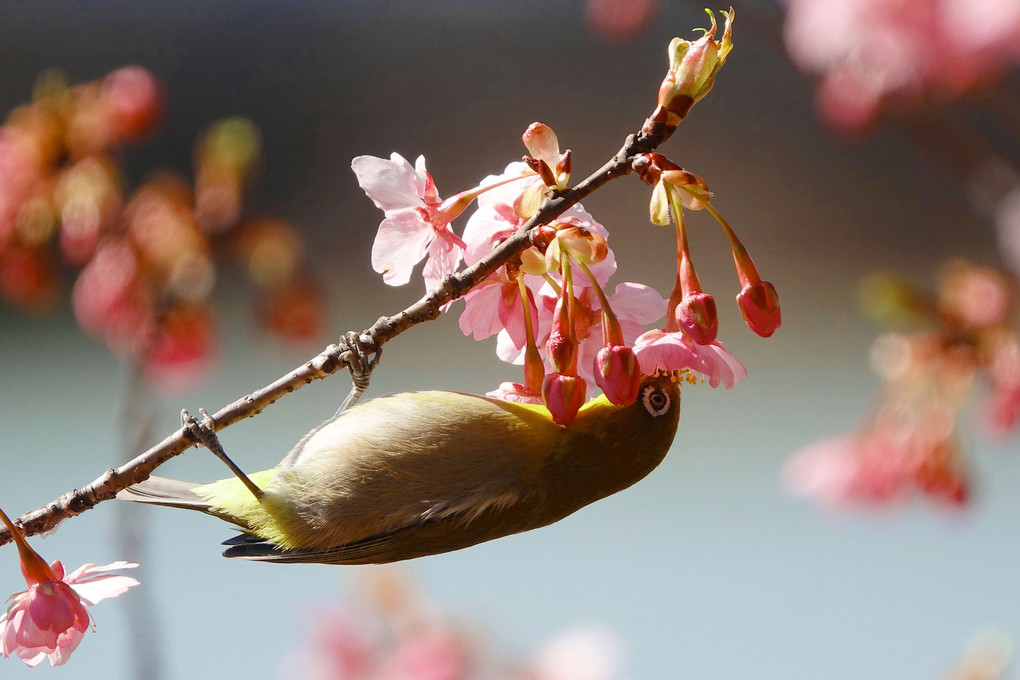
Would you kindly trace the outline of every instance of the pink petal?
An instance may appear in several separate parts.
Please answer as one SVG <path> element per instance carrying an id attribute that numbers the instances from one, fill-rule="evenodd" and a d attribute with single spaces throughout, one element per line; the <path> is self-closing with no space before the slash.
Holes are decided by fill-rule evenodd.
<path id="1" fill-rule="evenodd" d="M 521 366 L 524 362 L 524 349 L 516 346 L 506 330 L 502 328 L 497 335 L 497 342 L 496 353 L 498 358 L 505 362 Z M 539 347 L 543 347 L 545 343 L 539 343 Z"/>
<path id="2" fill-rule="evenodd" d="M 840 436 L 817 442 L 802 449 L 793 455 L 783 467 L 783 480 L 788 489 L 796 495 L 837 505 L 847 502 L 850 493 L 857 467 L 853 457 L 856 439 L 852 437 Z"/>
<path id="3" fill-rule="evenodd" d="M 695 364 L 697 355 L 695 348 L 678 333 L 668 333 L 662 330 L 656 329 L 647 332 L 638 338 L 635 343 L 634 349 L 643 373 L 649 375 L 659 370 L 666 371 L 675 371 L 691 367 Z"/>
<path id="4" fill-rule="evenodd" d="M 409 163 L 397 153 L 393 153 L 390 160 L 369 156 L 359 156 L 353 159 L 351 166 L 357 177 L 359 184 L 376 206 L 387 213 L 402 209 L 423 207 L 424 184 Z"/>
<path id="5" fill-rule="evenodd" d="M 656 322 L 663 317 L 666 311 L 667 301 L 653 288 L 639 283 L 625 282 L 617 285 L 614 294 L 609 297 L 609 302 L 621 323 L 628 320 L 641 324 L 648 324 Z"/>
<path id="6" fill-rule="evenodd" d="M 79 645 L 84 636 L 84 630 L 70 629 L 61 639 L 59 645 L 56 650 L 48 655 L 51 666 L 59 666 L 64 664 Z"/>
<path id="7" fill-rule="evenodd" d="M 519 403 L 540 404 L 544 403 L 541 395 L 528 394 L 522 384 L 511 382 L 503 382 L 497 389 L 487 392 L 486 396 Z"/>
<path id="8" fill-rule="evenodd" d="M 406 210 L 392 214 L 381 222 L 372 250 L 372 265 L 374 270 L 383 274 L 385 284 L 395 286 L 404 285 L 409 281 L 415 265 L 423 259 L 435 235 L 433 230 L 416 211 Z"/>
<path id="9" fill-rule="evenodd" d="M 11 604 L 0 618 L 0 650 L 5 658 L 15 651 L 18 647 L 16 639 L 17 630 L 24 615 L 24 607 L 22 599 Z"/>
<path id="10" fill-rule="evenodd" d="M 479 209 L 500 204 L 512 206 L 516 200 L 530 183 L 526 182 L 509 182 L 509 183 L 485 192 L 478 196 L 477 203 Z M 499 175 L 491 175 L 484 178 L 479 186 L 485 186 L 497 183 L 513 177 L 528 177 L 533 178 L 537 175 L 528 168 L 527 164 L 521 161 L 516 161 L 507 165 L 503 173 Z"/>
<path id="11" fill-rule="evenodd" d="M 123 575 L 102 573 L 113 569 L 132 568 L 137 567 L 137 564 L 122 562 L 116 562 L 104 567 L 93 567 L 89 574 L 84 575 L 85 580 L 74 581 L 69 575 L 67 582 L 87 604 L 93 605 L 104 599 L 121 595 L 130 588 L 139 584 L 137 579 Z"/>
<path id="12" fill-rule="evenodd" d="M 697 359 L 693 367 L 697 371 L 708 376 L 710 384 L 714 389 L 721 383 L 728 389 L 741 380 L 747 377 L 747 372 L 743 364 L 724 348 L 719 342 L 706 345 L 696 345 L 697 353 Z"/>
<path id="13" fill-rule="evenodd" d="M 558 141 L 556 134 L 549 126 L 536 122 L 528 127 L 523 136 L 523 141 L 531 156 L 536 159 L 544 161 L 550 169 L 555 171 L 560 155 Z"/>
<path id="14" fill-rule="evenodd" d="M 483 282 L 480 286 L 473 288 L 465 297 L 465 307 L 459 319 L 459 326 L 464 335 L 473 335 L 474 339 L 480 341 L 498 332 L 502 327 L 498 314 L 498 306 L 502 301 L 501 284 L 494 282 Z"/>
<path id="15" fill-rule="evenodd" d="M 117 597 L 125 592 L 130 588 L 140 583 L 134 578 L 110 572 L 138 567 L 138 563 L 131 563 L 124 561 L 117 561 L 100 567 L 92 564 L 85 564 L 67 576 L 63 580 L 86 602 L 91 605 L 109 597 Z"/>
<path id="16" fill-rule="evenodd" d="M 465 261 L 468 265 L 472 265 L 489 253 L 498 241 L 510 235 L 516 231 L 521 221 L 514 215 L 511 207 L 505 204 L 481 206 L 468 218 L 463 234 L 463 239 L 467 247 L 464 256 Z"/>
<path id="17" fill-rule="evenodd" d="M 438 238 L 432 241 L 428 249 L 427 258 L 422 274 L 426 285 L 426 289 L 430 290 L 440 285 L 445 277 L 456 272 L 463 250 L 458 244 L 442 236 L 446 232 L 441 232 Z"/>
<path id="18" fill-rule="evenodd" d="M 502 287 L 496 310 L 501 327 L 505 329 L 514 346 L 519 349 L 525 346 L 527 339 L 525 317 L 519 292 L 519 287 L 516 282 L 510 282 Z M 528 290 L 528 309 L 533 329 L 538 326 L 538 311 L 533 295 Z"/>
<path id="19" fill-rule="evenodd" d="M 87 626 L 88 615 L 75 592 L 63 582 L 48 581 L 36 585 L 30 590 L 26 610 L 27 616 L 17 634 L 17 641 L 21 646 L 33 648 L 45 648 L 51 651 L 56 648 L 59 635 L 74 626 L 78 627 Z"/>

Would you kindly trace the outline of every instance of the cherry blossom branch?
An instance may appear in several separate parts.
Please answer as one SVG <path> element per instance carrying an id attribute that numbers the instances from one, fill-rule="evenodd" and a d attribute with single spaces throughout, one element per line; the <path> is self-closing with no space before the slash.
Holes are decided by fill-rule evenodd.
<path id="1" fill-rule="evenodd" d="M 639 155 L 653 151 L 673 131 L 647 130 L 630 136 L 616 155 L 590 176 L 573 188 L 558 192 L 544 200 L 538 212 L 513 235 L 500 244 L 487 256 L 475 264 L 446 278 L 442 284 L 396 315 L 382 317 L 373 325 L 356 336 L 366 351 L 377 350 L 388 341 L 415 325 L 436 319 L 444 305 L 463 296 L 501 266 L 521 254 L 530 244 L 530 236 L 535 227 L 548 223 L 608 182 L 631 172 L 633 160 Z M 22 515 L 17 521 L 26 536 L 53 530 L 63 520 L 82 513 L 102 502 L 114 498 L 118 492 L 149 477 L 156 468 L 195 445 L 198 441 L 187 428 L 182 427 L 145 452 L 116 469 L 110 468 L 89 484 L 66 493 L 43 507 Z M 285 395 L 309 383 L 326 377 L 357 362 L 356 352 L 333 343 L 307 362 L 270 384 L 223 407 L 212 416 L 214 430 L 219 430 L 258 413 Z M 0 527 L 0 546 L 13 539 L 8 529 Z"/>

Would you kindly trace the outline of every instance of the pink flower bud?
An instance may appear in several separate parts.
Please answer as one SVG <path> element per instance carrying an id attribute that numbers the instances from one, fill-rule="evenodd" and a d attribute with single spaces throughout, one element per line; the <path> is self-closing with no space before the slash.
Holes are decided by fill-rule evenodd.
<path id="1" fill-rule="evenodd" d="M 555 166 L 559 158 L 559 146 L 556 134 L 549 126 L 536 122 L 528 126 L 522 137 L 524 144 L 533 158 L 545 161 L 549 167 Z"/>
<path id="2" fill-rule="evenodd" d="M 572 422 L 580 408 L 584 404 L 586 395 L 586 384 L 582 377 L 558 374 L 549 374 L 544 379 L 542 388 L 543 398 L 554 422 L 561 425 L 567 425 Z"/>
<path id="3" fill-rule="evenodd" d="M 575 372 L 577 353 L 577 341 L 563 334 L 555 325 L 546 344 L 546 352 L 553 365 L 560 372 Z"/>
<path id="4" fill-rule="evenodd" d="M 570 153 L 569 149 L 561 155 L 557 137 L 553 130 L 546 125 L 537 122 L 531 124 L 525 132 L 522 139 L 530 154 L 525 160 L 529 167 L 538 174 L 546 186 L 562 189 L 566 187 L 569 180 L 571 166 Z"/>
<path id="5" fill-rule="evenodd" d="M 594 362 L 594 370 L 595 382 L 603 391 L 609 400 L 616 405 L 627 406 L 635 402 L 640 390 L 641 374 L 636 356 L 631 348 L 621 345 L 609 345 L 602 348 L 598 353 Z"/>
<path id="6" fill-rule="evenodd" d="M 677 321 L 683 330 L 697 343 L 703 345 L 710 344 L 716 340 L 718 329 L 718 321 L 716 305 L 713 296 L 700 292 L 684 297 L 676 309 Z"/>
<path id="7" fill-rule="evenodd" d="M 772 284 L 766 281 L 759 281 L 755 283 L 747 283 L 736 298 L 742 315 L 746 323 L 754 332 L 763 337 L 770 337 L 781 324 L 781 315 L 777 292 Z"/>

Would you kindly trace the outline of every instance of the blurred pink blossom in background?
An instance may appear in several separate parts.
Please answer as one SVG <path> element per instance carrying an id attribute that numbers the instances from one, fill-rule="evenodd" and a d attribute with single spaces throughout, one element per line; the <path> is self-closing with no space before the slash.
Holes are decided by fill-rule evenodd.
<path id="1" fill-rule="evenodd" d="M 786 0 L 785 43 L 796 66 L 819 77 L 818 106 L 825 120 L 838 129 L 857 132 L 868 127 L 883 110 L 915 109 L 929 101 L 957 97 L 1000 79 L 1020 58 L 1020 4 L 1013 0 Z"/>

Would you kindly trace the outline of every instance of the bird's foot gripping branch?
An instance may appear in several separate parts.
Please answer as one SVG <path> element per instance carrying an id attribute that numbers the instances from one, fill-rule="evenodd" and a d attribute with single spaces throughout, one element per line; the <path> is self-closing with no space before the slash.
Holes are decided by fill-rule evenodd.
<path id="1" fill-rule="evenodd" d="M 330 347 L 289 374 L 202 419 L 211 432 L 259 412 L 286 393 L 350 366 L 355 388 L 336 416 L 304 438 L 274 469 L 203 485 L 149 477 L 158 466 L 206 438 L 193 420 L 139 457 L 0 530 L 0 544 L 51 529 L 64 519 L 114 497 L 199 510 L 236 524 L 244 533 L 228 542 L 227 556 L 266 561 L 348 563 L 387 562 L 447 551 L 548 524 L 645 476 L 661 461 L 673 439 L 679 414 L 681 381 L 730 387 L 747 375 L 744 366 L 719 342 L 716 303 L 698 281 L 687 240 L 685 210 L 710 212 L 731 244 L 740 288 L 735 300 L 750 329 L 767 338 L 781 325 L 776 288 L 761 278 L 743 243 L 712 203 L 708 183 L 655 150 L 672 135 L 695 104 L 709 92 L 731 49 L 732 9 L 718 40 L 716 21 L 696 42 L 677 38 L 669 46 L 670 64 L 651 115 L 605 164 L 581 182 L 571 186 L 573 159 L 547 125 L 533 123 L 522 136 L 529 155 L 444 201 L 421 156 L 413 166 L 396 152 L 388 158 L 360 155 L 351 164 L 360 186 L 384 213 L 371 254 L 373 267 L 390 286 L 409 283 L 419 262 L 426 292 L 419 301 Z M 521 382 L 505 382 L 484 396 L 434 392 L 399 394 L 349 408 L 365 388 L 383 344 L 408 328 L 452 311 L 459 315 L 459 329 L 479 341 L 495 335 L 499 359 L 524 366 Z M 676 282 L 667 299 L 645 283 L 626 282 L 607 288 L 618 264 L 609 243 L 610 230 L 584 209 L 580 201 L 611 180 L 633 173 L 651 187 L 650 222 L 675 226 Z M 25 618 L 9 612 L 3 623 L 4 656 L 18 650 L 5 641 L 22 639 Z M 452 224 L 470 211 L 459 234 Z M 46 648 L 53 664 L 67 658 Z M 35 581 L 58 582 L 58 576 L 42 574 Z"/>

